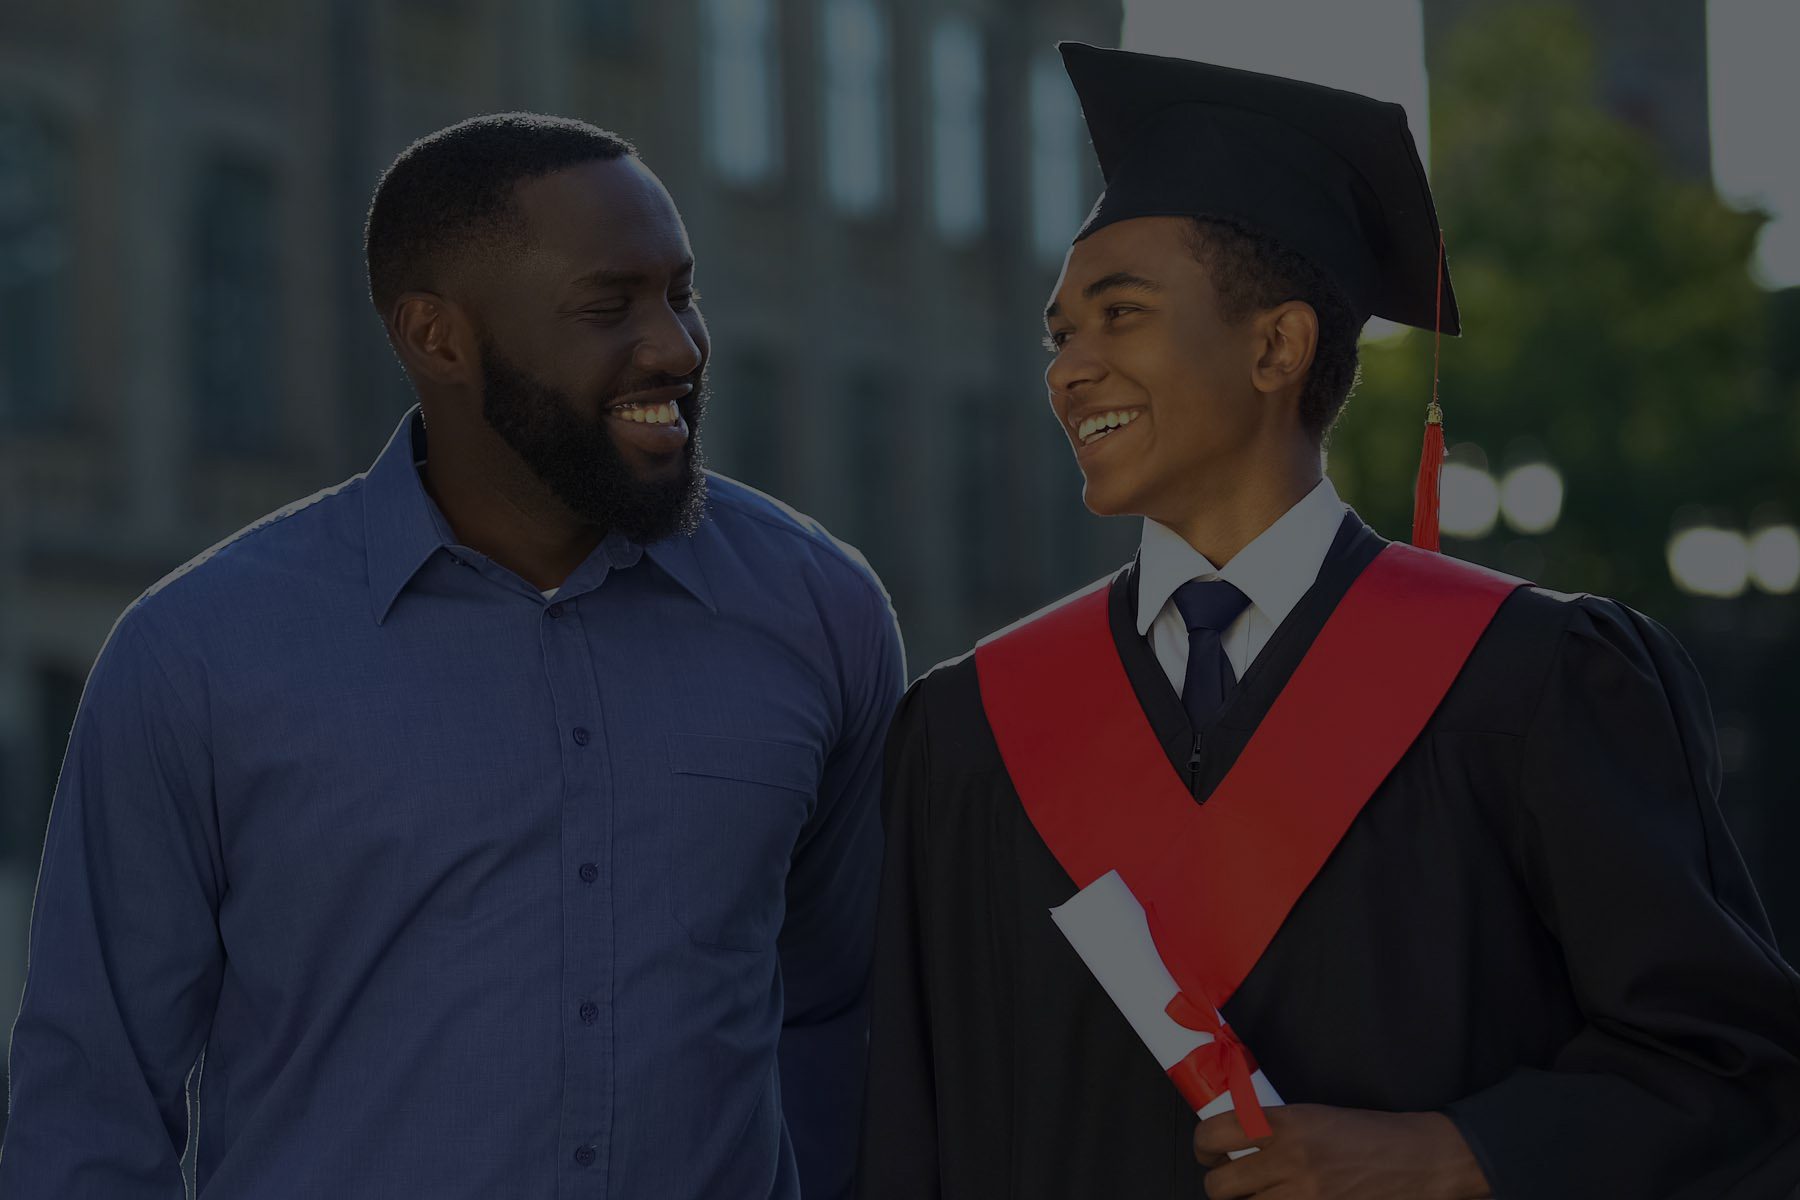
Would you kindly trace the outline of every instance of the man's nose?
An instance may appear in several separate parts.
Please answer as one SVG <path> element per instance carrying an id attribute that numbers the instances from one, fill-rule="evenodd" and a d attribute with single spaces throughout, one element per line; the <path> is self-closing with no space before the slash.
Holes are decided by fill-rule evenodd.
<path id="1" fill-rule="evenodd" d="M 654 314 L 646 317 L 649 327 L 644 330 L 634 352 L 635 365 L 648 374 L 661 374 L 677 378 L 693 374 L 701 366 L 702 356 L 698 343 L 679 314 L 663 303 Z"/>

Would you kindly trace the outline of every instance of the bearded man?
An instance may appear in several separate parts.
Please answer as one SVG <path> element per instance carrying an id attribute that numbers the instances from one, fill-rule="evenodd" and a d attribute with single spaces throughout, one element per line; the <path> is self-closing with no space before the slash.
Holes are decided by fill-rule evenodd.
<path id="1" fill-rule="evenodd" d="M 507 113 L 462 122 L 411 145 L 382 176 L 365 229 L 371 297 L 418 397 L 371 469 L 258 521 L 158 582 L 123 611 L 92 668 L 57 785 L 32 923 L 28 982 L 11 1049 L 11 1099 L 0 1194 L 121 1199 L 181 1197 L 190 1073 L 198 1092 L 198 1194 L 211 1200 L 335 1197 L 814 1197 L 848 1188 L 866 1043 L 865 997 L 881 839 L 876 803 L 882 739 L 905 674 L 888 596 L 860 556 L 782 504 L 704 469 L 697 445 L 710 340 L 696 301 L 692 248 L 671 197 L 626 141 L 583 122 Z"/>

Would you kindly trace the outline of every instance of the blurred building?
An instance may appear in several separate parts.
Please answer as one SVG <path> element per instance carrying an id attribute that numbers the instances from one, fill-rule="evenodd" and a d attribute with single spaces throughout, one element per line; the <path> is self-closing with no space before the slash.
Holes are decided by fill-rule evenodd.
<path id="1" fill-rule="evenodd" d="M 583 117 L 630 137 L 685 214 L 714 345 L 712 410 L 701 441 L 715 467 L 785 498 L 864 550 L 895 594 L 915 675 L 991 628 L 1103 570 L 1100 526 L 1080 509 L 1078 474 L 1043 400 L 1040 312 L 1068 241 L 1100 185 L 1054 44 L 1059 37 L 1117 44 L 1119 0 L 527 0 L 345 0 L 249 5 L 222 0 L 11 0 L 0 9 L 0 1019 L 9 1031 L 23 979 L 27 921 L 49 803 L 87 671 L 122 608 L 163 574 L 267 512 L 366 469 L 413 398 L 367 299 L 359 237 L 378 173 L 414 138 L 473 114 L 522 108 Z"/>

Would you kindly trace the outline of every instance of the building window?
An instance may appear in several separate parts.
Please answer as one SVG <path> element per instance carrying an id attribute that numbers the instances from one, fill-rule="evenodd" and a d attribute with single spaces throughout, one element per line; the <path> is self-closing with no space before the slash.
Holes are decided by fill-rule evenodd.
<path id="1" fill-rule="evenodd" d="M 73 725 L 86 682 L 83 673 L 56 661 L 40 660 L 31 669 L 37 743 L 37 777 L 27 780 L 28 786 L 13 797 L 3 814 L 4 843 L 0 845 L 0 860 L 33 861 L 41 854 L 51 801 L 65 760 Z"/>
<path id="2" fill-rule="evenodd" d="M 779 361 L 772 355 L 754 350 L 739 354 L 732 360 L 716 397 L 709 395 L 708 418 L 720 433 L 717 468 L 726 474 L 765 491 L 778 495 L 784 484 L 786 434 L 781 421 L 781 374 Z"/>
<path id="3" fill-rule="evenodd" d="M 1031 231 L 1034 253 L 1044 262 L 1060 262 L 1085 217 L 1082 122 L 1079 107 L 1059 56 L 1053 52 L 1036 56 L 1030 69 L 1029 94 L 1031 137 L 1030 177 L 1031 183 Z"/>
<path id="4" fill-rule="evenodd" d="M 844 408 L 849 426 L 848 450 L 849 538 L 870 562 L 878 574 L 894 572 L 893 556 L 897 549 L 895 538 L 899 517 L 896 511 L 895 481 L 898 468 L 894 453 L 895 396 L 889 377 L 873 369 L 856 372 L 850 379 Z"/>
<path id="5" fill-rule="evenodd" d="M 50 426 L 68 414 L 71 294 L 70 167 L 68 147 L 60 133 L 34 111 L 24 107 L 0 103 L 0 419 L 16 429 Z"/>
<path id="6" fill-rule="evenodd" d="M 982 41 L 978 30 L 966 17 L 954 16 L 941 20 L 932 32 L 930 52 L 930 84 L 933 190 L 933 212 L 938 229 L 948 238 L 960 241 L 972 239 L 984 231 L 986 215 L 985 84 Z"/>
<path id="7" fill-rule="evenodd" d="M 704 83 L 704 134 L 708 157 L 722 178 L 749 185 L 766 180 L 780 170 L 782 151 L 778 28 L 774 0 L 702 0 L 702 71 Z"/>
<path id="8" fill-rule="evenodd" d="M 195 398 L 197 440 L 205 449 L 232 452 L 268 449 L 276 422 L 274 381 L 280 380 L 278 334 L 280 286 L 277 269 L 274 179 L 261 165 L 222 157 L 206 164 L 199 174 L 192 214 L 192 279 L 189 346 Z"/>
<path id="9" fill-rule="evenodd" d="M 956 457 L 954 518 L 956 525 L 954 537 L 957 584 L 966 613 L 982 625 L 1001 618 L 1010 598 L 1002 594 L 1007 576 L 1005 525 L 1007 495 L 1001 400 L 995 392 L 977 391 L 964 394 L 957 400 L 954 424 Z"/>
<path id="10" fill-rule="evenodd" d="M 884 207 L 890 198 L 891 183 L 890 79 L 888 33 L 883 12 L 873 0 L 824 0 L 821 45 L 823 55 L 825 180 L 828 196 L 837 208 L 848 215 L 867 215 Z"/>
<path id="11" fill-rule="evenodd" d="M 571 23 L 577 35 L 588 48 L 604 54 L 616 55 L 633 47 L 639 38 L 637 0 L 570 0 L 573 10 Z"/>

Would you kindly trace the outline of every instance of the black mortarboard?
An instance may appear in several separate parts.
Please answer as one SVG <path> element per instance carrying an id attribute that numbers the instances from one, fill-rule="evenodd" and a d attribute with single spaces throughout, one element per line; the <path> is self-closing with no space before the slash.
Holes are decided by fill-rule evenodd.
<path id="1" fill-rule="evenodd" d="M 1156 215 L 1225 216 L 1252 226 L 1327 271 L 1361 313 L 1453 335 L 1461 328 L 1426 177 L 1400 105 L 1324 86 L 1244 70 L 1064 41 L 1058 44 L 1082 109 L 1107 186 L 1075 240 L 1122 219 Z M 1442 310 L 1436 315 L 1440 269 Z"/>

